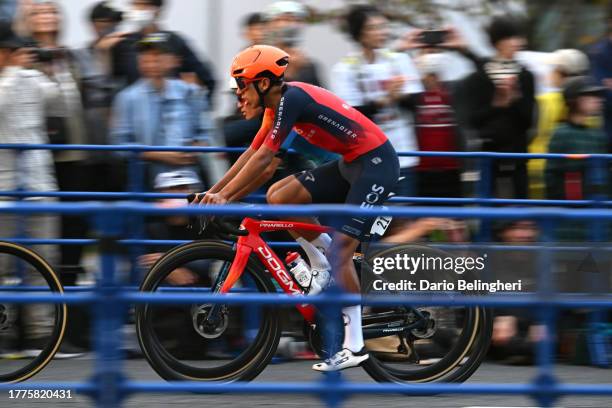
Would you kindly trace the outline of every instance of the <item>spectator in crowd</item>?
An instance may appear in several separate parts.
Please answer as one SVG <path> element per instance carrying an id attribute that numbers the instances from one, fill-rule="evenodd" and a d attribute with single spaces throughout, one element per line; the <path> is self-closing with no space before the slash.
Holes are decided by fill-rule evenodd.
<path id="1" fill-rule="evenodd" d="M 530 153 L 547 153 L 551 136 L 558 125 L 566 119 L 567 110 L 562 91 L 563 86 L 566 81 L 577 76 L 585 75 L 589 69 L 589 61 L 587 56 L 579 50 L 573 49 L 562 49 L 554 52 L 551 57 L 551 63 L 554 67 L 551 73 L 550 83 L 552 89 L 548 92 L 537 96 L 538 110 L 538 130 L 537 135 L 529 147 Z M 530 197 L 536 199 L 544 199 L 544 174 L 545 160 L 530 160 L 528 165 L 529 169 L 530 191 Z"/>
<path id="2" fill-rule="evenodd" d="M 452 90 L 442 79 L 441 75 L 445 65 L 445 55 L 437 52 L 427 52 L 419 56 L 415 62 L 421 74 L 425 91 L 416 97 L 415 115 L 416 133 L 420 151 L 437 151 L 446 152 L 459 151 L 459 132 L 455 120 L 452 96 Z M 418 167 L 418 196 L 425 197 L 444 197 L 457 198 L 462 196 L 460 169 L 460 160 L 452 157 L 421 157 Z"/>
<path id="3" fill-rule="evenodd" d="M 544 338 L 546 331 L 545 326 L 536 323 L 534 315 L 525 309 L 497 308 L 494 323 L 489 356 L 494 359 L 509 364 L 532 364 L 535 344 Z M 495 251 L 488 259 L 488 269 L 493 275 L 489 279 L 506 279 L 521 280 L 523 291 L 532 291 L 536 289 L 538 257 L 536 252 L 518 249 L 514 250 Z M 496 240 L 508 246 L 526 246 L 535 244 L 538 240 L 539 232 L 536 223 L 530 220 L 514 220 L 512 221 L 499 221 L 494 226 Z M 512 259 L 512 263 L 508 263 L 508 259 Z"/>
<path id="4" fill-rule="evenodd" d="M 601 113 L 605 88 L 589 77 L 583 76 L 574 78 L 566 82 L 563 93 L 568 109 L 567 123 L 562 124 L 555 130 L 549 145 L 549 152 L 561 154 L 604 154 L 608 152 L 609 146 L 609 141 L 601 128 L 589 128 L 589 120 Z M 603 183 L 607 183 L 609 177 L 605 169 L 589 169 L 589 163 L 585 160 L 547 160 L 545 173 L 546 193 L 546 198 L 556 200 L 577 200 L 592 199 L 596 195 L 606 195 L 608 191 L 608 185 L 601 185 L 595 176 L 594 171 L 602 172 Z M 580 221 L 564 221 L 558 225 L 557 236 L 560 240 L 577 242 L 588 238 L 586 231 L 588 225 Z"/>
<path id="5" fill-rule="evenodd" d="M 162 32 L 168 35 L 168 39 L 176 53 L 175 63 L 170 72 L 171 77 L 179 77 L 188 82 L 202 86 L 207 90 L 210 102 L 214 91 L 216 83 L 210 66 L 198 58 L 185 39 L 175 32 L 162 29 L 159 25 L 159 19 L 164 7 L 164 0 L 132 0 L 130 10 L 123 16 L 124 22 L 118 31 L 127 33 L 122 41 L 112 48 L 113 75 L 119 80 L 131 85 L 140 78 L 138 59 L 137 43 L 149 34 Z"/>
<path id="6" fill-rule="evenodd" d="M 594 46 L 591 54 L 592 72 L 594 77 L 606 88 L 605 95 L 605 105 L 604 109 L 605 129 L 611 148 L 612 146 L 612 6 L 610 6 L 607 22 L 607 30 L 606 37 Z"/>
<path id="7" fill-rule="evenodd" d="M 95 39 L 84 49 L 76 50 L 73 53 L 80 74 L 81 88 L 87 123 L 87 128 L 92 144 L 107 144 L 108 130 L 108 123 L 110 116 L 110 108 L 116 87 L 110 75 L 109 50 L 122 39 L 122 35 L 112 36 L 122 20 L 122 13 L 106 5 L 108 1 L 103 1 L 96 4 L 90 11 L 88 20 L 95 35 Z"/>
<path id="8" fill-rule="evenodd" d="M 0 21 L 5 22 L 12 22 L 17 10 L 18 2 L 17 0 L 0 0 Z"/>
<path id="9" fill-rule="evenodd" d="M 263 13 L 251 13 L 244 19 L 243 24 L 243 36 L 247 43 L 247 46 L 251 46 L 265 43 L 266 29 L 266 22 Z"/>
<path id="10" fill-rule="evenodd" d="M 484 63 L 481 69 L 469 76 L 466 80 L 465 86 L 468 91 L 469 121 L 471 128 L 475 129 L 482 143 L 483 150 L 497 152 L 527 153 L 528 133 L 533 123 L 535 104 L 534 75 L 520 64 L 515 58 L 516 53 L 524 48 L 526 41 L 522 28 L 515 18 L 499 17 L 492 22 L 488 31 L 490 41 L 496 51 L 496 55 Z M 525 160 L 497 160 L 494 164 L 492 181 L 493 192 L 497 197 L 514 198 L 527 198 L 527 169 Z"/>
<path id="11" fill-rule="evenodd" d="M 89 143 L 97 145 L 104 145 L 109 144 L 109 128 L 112 102 L 118 87 L 111 75 L 110 68 L 110 50 L 123 38 L 122 33 L 115 33 L 122 18 L 121 12 L 110 7 L 107 1 L 103 1 L 94 5 L 89 12 L 88 19 L 96 38 L 85 48 L 73 51 L 72 55 L 79 74 L 79 82 L 83 103 L 85 123 Z M 124 166 L 108 152 L 89 152 L 90 158 L 88 165 L 91 174 L 106 174 L 108 177 L 92 177 L 91 190 L 96 191 L 122 191 L 125 185 Z"/>
<path id="12" fill-rule="evenodd" d="M 568 80 L 564 86 L 563 95 L 568 108 L 567 122 L 557 127 L 550 141 L 549 148 L 549 153 L 572 154 L 597 154 L 607 153 L 609 143 L 601 129 L 593 129 L 588 127 L 589 119 L 601 113 L 605 88 L 597 84 L 593 78 L 581 76 Z M 580 200 L 589 198 L 593 193 L 601 193 L 598 187 L 591 183 L 587 169 L 587 163 L 583 160 L 548 160 L 546 167 L 546 190 L 548 199 L 569 200 Z"/>
<path id="13" fill-rule="evenodd" d="M 45 128 L 45 104 L 54 100 L 59 92 L 57 85 L 44 76 L 41 72 L 31 69 L 34 64 L 33 54 L 24 48 L 25 43 L 15 35 L 8 22 L 0 22 L 0 143 L 39 144 L 49 143 Z M 33 192 L 57 191 L 52 155 L 49 151 L 39 150 L 18 152 L 11 150 L 0 150 L 0 191 L 13 191 L 20 188 Z M 3 239 L 16 237 L 26 233 L 29 238 L 40 239 L 53 239 L 57 237 L 57 217 L 50 215 L 30 215 L 23 217 L 4 213 L 0 218 Z M 26 343 L 21 345 L 23 350 L 40 350 L 45 346 L 47 337 L 52 329 L 52 321 L 46 313 L 46 309 L 42 304 L 25 308 L 26 317 L 21 320 L 25 323 Z M 57 264 L 57 246 L 40 246 L 35 249 L 51 264 Z M 0 265 L 0 277 L 16 278 L 9 275 L 9 257 L 2 257 Z M 32 197 L 27 201 L 53 201 L 48 198 Z M 42 280 L 41 274 L 27 273 L 26 277 L 38 276 Z M 30 284 L 41 284 L 35 281 Z"/>
<path id="14" fill-rule="evenodd" d="M 60 91 L 56 99 L 47 105 L 46 114 L 47 131 L 50 144 L 85 144 L 89 143 L 84 127 L 83 106 L 78 82 L 80 75 L 69 50 L 60 44 L 60 34 L 63 30 L 61 10 L 58 3 L 53 0 L 41 0 L 31 3 L 24 11 L 24 28 L 31 38 L 29 46 L 36 47 L 35 55 L 37 60 L 35 68 L 46 74 L 57 86 Z M 89 191 L 91 187 L 91 178 L 88 173 L 87 161 L 88 153 L 81 151 L 59 151 L 54 153 L 55 168 L 59 189 L 63 191 Z M 83 271 L 80 262 L 83 246 L 61 246 L 60 275 L 63 284 L 67 286 L 75 285 L 78 274 Z M 81 217 L 62 216 L 61 239 L 83 238 L 87 229 L 87 224 Z M 72 199 L 66 198 L 61 201 L 75 201 Z"/>
<path id="15" fill-rule="evenodd" d="M 150 34 L 137 44 L 139 72 L 141 79 L 118 94 L 113 106 L 112 136 L 117 144 L 136 144 L 158 146 L 187 146 L 207 143 L 210 124 L 202 114 L 207 108 L 206 99 L 202 88 L 181 80 L 167 78 L 175 52 L 170 34 L 163 32 Z M 198 154 L 182 152 L 145 152 L 140 157 L 150 163 L 148 181 L 149 189 L 157 174 L 169 171 L 188 168 L 200 173 Z"/>
<path id="16" fill-rule="evenodd" d="M 290 56 L 290 63 L 285 74 L 285 80 L 289 82 L 294 81 L 303 82 L 318 86 L 323 86 L 320 78 L 319 69 L 314 61 L 304 53 L 300 46 L 303 39 L 305 23 L 309 13 L 305 6 L 298 2 L 294 1 L 286 1 L 282 0 L 271 4 L 265 11 L 266 22 L 267 42 L 286 51 Z"/>
<path id="17" fill-rule="evenodd" d="M 147 234 L 150 239 L 165 240 L 200 240 L 198 228 L 187 228 L 189 217 L 181 215 L 167 217 L 157 217 L 147 224 Z M 157 174 L 154 184 L 155 192 L 170 194 L 188 194 L 202 189 L 202 182 L 196 173 L 190 170 L 177 170 Z M 181 267 L 169 275 L 167 281 L 174 285 L 182 285 L 193 284 L 197 279 L 193 272 Z M 162 257 L 168 249 L 167 247 L 154 247 L 151 253 L 139 257 L 139 265 L 146 270 L 150 269 L 157 260 Z M 156 204 L 160 207 L 165 208 L 181 207 L 185 205 L 185 199 L 162 199 Z"/>
<path id="18" fill-rule="evenodd" d="M 398 152 L 418 151 L 414 130 L 412 115 L 404 109 L 410 102 L 411 96 L 424 91 L 419 74 L 411 59 L 406 54 L 393 52 L 385 48 L 389 36 L 388 21 L 378 9 L 372 6 L 362 5 L 352 7 L 347 16 L 347 28 L 350 35 L 361 49 L 345 57 L 333 68 L 332 79 L 332 90 L 340 97 L 371 119 L 382 129 Z M 419 158 L 409 157 L 400 157 L 400 176 L 404 178 L 395 191 L 398 196 L 414 196 L 415 191 L 414 170 Z"/>

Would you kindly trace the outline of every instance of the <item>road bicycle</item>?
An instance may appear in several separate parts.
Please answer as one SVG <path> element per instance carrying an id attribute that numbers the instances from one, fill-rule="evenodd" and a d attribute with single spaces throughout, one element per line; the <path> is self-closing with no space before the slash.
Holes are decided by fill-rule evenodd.
<path id="1" fill-rule="evenodd" d="M 66 304 L 14 304 L 0 301 L 0 382 L 20 382 L 30 378 L 39 372 L 53 359 L 61 344 L 66 329 L 67 309 Z M 31 249 L 9 242 L 0 242 L 0 295 L 20 293 L 53 294 L 63 294 L 63 288 L 55 271 L 43 257 Z"/>
<path id="2" fill-rule="evenodd" d="M 154 370 L 164 379 L 172 381 L 208 381 L 227 382 L 252 380 L 265 369 L 275 355 L 282 329 L 282 321 L 289 319 L 287 311 L 273 305 L 193 304 L 175 306 L 141 305 L 136 308 L 136 325 L 138 338 L 145 357 Z M 375 381 L 406 383 L 441 381 L 460 382 L 467 380 L 482 362 L 490 342 L 492 327 L 491 312 L 481 307 L 424 307 L 407 305 L 363 309 L 364 338 L 371 357 L 361 365 Z M 141 292 L 210 292 L 226 296 L 239 296 L 246 292 L 273 294 L 281 291 L 290 295 L 301 295 L 306 293 L 297 283 L 279 256 L 262 238 L 261 233 L 296 230 L 300 231 L 329 232 L 330 228 L 318 225 L 287 221 L 274 221 L 245 218 L 239 228 L 217 218 L 206 229 L 213 230 L 219 239 L 207 239 L 186 244 L 169 251 L 148 272 L 140 288 Z M 321 324 L 323 316 L 314 305 L 296 304 L 295 308 L 304 321 L 304 332 L 313 350 L 321 357 L 329 355 L 323 346 Z M 386 249 L 375 256 L 380 256 L 394 249 Z"/>

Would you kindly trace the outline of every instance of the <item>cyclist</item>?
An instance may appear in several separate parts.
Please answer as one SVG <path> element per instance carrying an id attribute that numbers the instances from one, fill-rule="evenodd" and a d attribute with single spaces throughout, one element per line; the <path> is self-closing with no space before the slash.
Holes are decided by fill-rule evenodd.
<path id="1" fill-rule="evenodd" d="M 256 45 L 239 52 L 232 63 L 231 74 L 238 86 L 237 95 L 245 107 L 260 106 L 275 112 L 273 120 L 266 119 L 251 146 L 237 161 L 217 184 L 196 201 L 205 204 L 221 204 L 241 199 L 252 186 L 253 175 L 261 174 L 284 147 L 284 143 L 292 130 L 312 144 L 340 155 L 341 159 L 280 181 L 269 189 L 268 201 L 274 204 L 343 203 L 369 208 L 383 203 L 398 181 L 399 167 L 397 154 L 385 135 L 376 125 L 355 109 L 330 92 L 318 87 L 298 82 L 285 83 L 283 77 L 289 63 L 289 54 L 272 46 Z M 359 293 L 360 288 L 352 257 L 362 237 L 370 231 L 372 220 L 365 217 L 342 217 L 338 222 L 329 248 L 331 269 L 335 278 L 348 292 Z M 329 359 L 312 366 L 316 371 L 335 371 L 357 366 L 369 358 L 363 340 L 360 304 L 342 308 L 346 319 L 343 348 Z"/>

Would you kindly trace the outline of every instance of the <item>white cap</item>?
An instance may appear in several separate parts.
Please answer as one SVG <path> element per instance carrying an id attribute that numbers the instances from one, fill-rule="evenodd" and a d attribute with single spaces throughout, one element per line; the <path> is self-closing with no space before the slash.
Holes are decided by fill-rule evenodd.
<path id="1" fill-rule="evenodd" d="M 305 19 L 308 15 L 308 11 L 304 5 L 296 1 L 288 1 L 284 0 L 282 1 L 278 1 L 271 4 L 264 9 L 264 14 L 267 19 L 273 19 L 281 15 L 290 14 L 298 17 L 301 19 Z"/>
<path id="2" fill-rule="evenodd" d="M 549 63 L 567 75 L 584 75 L 589 69 L 589 60 L 586 54 L 576 49 L 561 49 L 551 53 Z"/>
<path id="3" fill-rule="evenodd" d="M 444 71 L 446 65 L 448 61 L 445 55 L 441 53 L 429 53 L 420 55 L 415 59 L 415 63 L 419 71 L 424 75 L 428 74 L 432 74 L 441 75 Z"/>
<path id="4" fill-rule="evenodd" d="M 200 185 L 201 181 L 198 175 L 194 171 L 190 170 L 177 170 L 175 171 L 171 171 L 158 174 L 155 179 L 154 186 L 155 189 L 163 189 L 176 187 L 181 186 L 193 186 Z"/>

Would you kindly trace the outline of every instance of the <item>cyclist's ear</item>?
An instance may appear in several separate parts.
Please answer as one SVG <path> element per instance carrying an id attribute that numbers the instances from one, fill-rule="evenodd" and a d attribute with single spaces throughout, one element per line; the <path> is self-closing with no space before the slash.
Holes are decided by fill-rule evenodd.
<path id="1" fill-rule="evenodd" d="M 268 78 L 264 78 L 257 82 L 256 86 L 258 86 L 259 91 L 265 94 L 266 93 L 268 92 L 271 86 L 271 80 Z"/>

